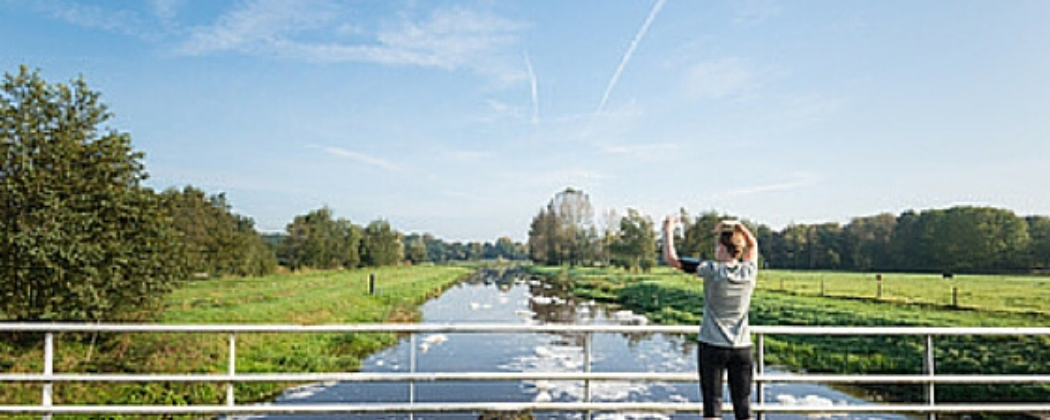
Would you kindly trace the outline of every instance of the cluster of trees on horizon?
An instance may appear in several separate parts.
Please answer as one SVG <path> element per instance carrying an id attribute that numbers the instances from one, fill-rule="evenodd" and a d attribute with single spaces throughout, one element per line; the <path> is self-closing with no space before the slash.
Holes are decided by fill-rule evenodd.
<path id="1" fill-rule="evenodd" d="M 958 206 L 953 208 L 921 211 L 908 210 L 899 215 L 885 214 L 854 218 L 848 223 L 792 224 L 777 232 L 765 225 L 743 220 L 759 239 L 760 257 L 764 266 L 774 268 L 875 271 L 955 272 L 964 273 L 1016 273 L 1043 272 L 1050 268 L 1050 216 L 1021 217 L 1009 210 L 990 207 Z M 530 259 L 537 263 L 551 265 L 601 265 L 647 270 L 659 262 L 660 235 L 652 218 L 632 209 L 622 216 L 613 211 L 604 213 L 602 226 L 596 225 L 589 197 L 584 192 L 569 188 L 557 194 L 531 221 L 528 242 Z M 737 218 L 711 211 L 692 217 L 683 209 L 680 215 L 683 227 L 675 232 L 678 255 L 712 259 L 715 239 L 712 230 L 720 220 Z"/>
<path id="2" fill-rule="evenodd" d="M 145 319 L 157 313 L 161 299 L 181 281 L 218 276 L 260 276 L 274 273 L 280 264 L 294 270 L 305 268 L 346 268 L 489 258 L 525 259 L 524 245 L 500 237 L 495 243 L 447 243 L 431 235 L 402 234 L 381 219 L 360 227 L 343 218 L 334 219 L 330 208 L 321 208 L 293 218 L 282 235 L 260 235 L 251 218 L 233 213 L 224 194 L 210 195 L 193 186 L 156 192 L 142 184 L 148 176 L 142 161 L 144 154 L 133 149 L 130 135 L 103 125 L 113 117 L 97 93 L 81 79 L 52 85 L 23 65 L 17 74 L 5 74 L 0 89 L 0 319 L 20 321 L 35 320 L 124 321 Z"/>

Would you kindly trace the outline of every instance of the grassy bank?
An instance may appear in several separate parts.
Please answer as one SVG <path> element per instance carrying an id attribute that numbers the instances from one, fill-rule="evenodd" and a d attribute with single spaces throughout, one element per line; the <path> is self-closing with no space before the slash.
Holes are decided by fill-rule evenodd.
<path id="1" fill-rule="evenodd" d="M 268 323 L 291 324 L 323 324 L 416 320 L 418 306 L 471 272 L 468 268 L 425 266 L 342 271 L 236 279 L 218 279 L 188 283 L 169 297 L 161 322 L 169 324 Z M 65 373 L 89 372 L 138 373 L 226 373 L 227 344 L 225 334 L 112 334 L 98 336 L 65 334 L 56 338 L 55 371 Z M 384 334 L 244 334 L 238 336 L 237 359 L 238 373 L 352 371 L 358 368 L 363 357 L 395 341 L 395 336 Z M 55 404 L 224 404 L 225 386 L 168 383 L 108 385 L 69 383 L 55 385 Z M 42 340 L 27 336 L 23 343 L 0 343 L 0 369 L 7 372 L 42 372 Z M 39 404 L 41 390 L 40 385 L 2 384 L 0 388 L 0 404 Z M 238 384 L 237 395 L 239 402 L 257 401 L 272 397 L 292 384 Z M 377 294 L 368 294 L 368 278 L 373 272 L 377 279 Z"/>
<path id="2" fill-rule="evenodd" d="M 1043 306 L 1027 310 L 1020 305 L 1006 305 L 1002 302 L 1025 302 L 1046 292 L 1046 278 L 966 276 L 960 283 L 973 291 L 968 304 L 956 306 L 932 298 L 945 281 L 938 276 L 898 275 L 884 276 L 884 296 L 878 299 L 873 292 L 874 275 L 833 273 L 812 273 L 763 270 L 752 302 L 751 325 L 897 326 L 978 327 L 1045 327 L 1050 325 L 1050 317 Z M 587 269 L 535 268 L 539 273 L 566 281 L 577 295 L 619 304 L 647 315 L 656 322 L 671 324 L 699 324 L 703 305 L 702 283 L 693 277 L 662 268 L 647 274 L 633 274 L 619 270 Z M 917 374 L 922 372 L 924 345 L 923 337 L 790 337 L 771 337 L 767 342 L 767 359 L 770 363 L 813 372 L 897 374 Z M 1050 371 L 1050 337 L 938 337 L 934 348 L 940 374 L 1045 374 Z M 943 385 L 938 387 L 938 401 L 1045 401 L 1050 394 L 1050 386 L 965 386 Z M 884 389 L 892 400 L 921 402 L 921 387 L 895 386 Z M 819 290 L 821 279 L 825 284 L 824 297 Z M 897 294 L 885 294 L 888 284 Z"/>

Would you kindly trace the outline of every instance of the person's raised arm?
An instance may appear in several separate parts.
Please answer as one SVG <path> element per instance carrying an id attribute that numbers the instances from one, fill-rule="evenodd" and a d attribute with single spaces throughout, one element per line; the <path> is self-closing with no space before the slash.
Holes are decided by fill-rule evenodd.
<path id="1" fill-rule="evenodd" d="M 751 261 L 757 262 L 758 258 L 758 242 L 756 238 L 748 228 L 743 223 L 739 223 L 734 227 L 745 236 L 746 248 L 742 256 L 742 260 L 746 262 Z"/>
<path id="2" fill-rule="evenodd" d="M 663 257 L 666 264 L 680 270 L 683 268 L 681 262 L 678 257 L 674 245 L 674 236 L 673 232 L 676 219 L 674 216 L 667 216 L 664 221 L 663 226 Z"/>

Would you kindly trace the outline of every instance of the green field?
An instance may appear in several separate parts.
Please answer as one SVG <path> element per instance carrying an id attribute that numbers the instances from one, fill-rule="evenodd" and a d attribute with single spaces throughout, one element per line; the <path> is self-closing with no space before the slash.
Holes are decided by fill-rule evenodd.
<path id="1" fill-rule="evenodd" d="M 1042 306 L 1032 307 L 1027 303 L 1048 298 L 1047 279 L 1041 277 L 957 276 L 952 282 L 930 275 L 883 275 L 883 297 L 877 298 L 874 274 L 762 270 L 752 303 L 751 324 L 758 325 L 964 327 L 1050 327 L 1050 316 Z M 578 296 L 616 303 L 647 316 L 653 321 L 666 324 L 700 324 L 703 304 L 702 282 L 692 276 L 661 267 L 649 273 L 633 273 L 612 269 L 571 269 L 546 267 L 532 270 L 563 283 Z M 812 372 L 891 374 L 920 374 L 923 368 L 924 337 L 840 337 L 786 336 L 768 338 L 766 350 L 767 363 Z M 938 374 L 1045 374 L 1050 371 L 1050 337 L 939 337 L 934 346 Z M 992 386 L 966 386 L 944 385 L 938 387 L 938 401 L 971 401 L 975 397 L 988 401 L 1012 401 L 1045 402 L 1050 394 L 1050 385 Z M 885 397 L 901 401 L 922 401 L 922 388 L 915 386 L 892 386 L 881 389 Z M 950 295 L 952 285 L 966 291 L 967 299 L 953 307 Z M 945 286 L 948 290 L 948 298 L 943 297 Z M 824 281 L 824 297 L 820 284 Z"/>
<path id="2" fill-rule="evenodd" d="M 323 324 L 412 321 L 418 319 L 417 306 L 473 271 L 463 267 L 419 266 L 272 276 L 259 278 L 216 279 L 188 283 L 169 297 L 161 322 L 169 324 L 267 323 L 292 324 Z M 56 338 L 55 372 L 64 373 L 89 372 L 150 373 L 226 373 L 227 343 L 225 334 L 115 334 L 100 336 L 64 334 Z M 243 334 L 238 336 L 237 359 L 238 372 L 296 372 L 351 371 L 357 369 L 362 358 L 393 342 L 396 338 L 388 334 Z M 125 384 L 111 385 L 67 383 L 55 385 L 55 404 L 224 404 L 224 385 L 166 384 Z M 42 372 L 42 338 L 24 336 L 20 343 L 0 342 L 0 370 L 8 372 Z M 40 404 L 40 385 L 2 384 L 0 388 L 0 404 Z M 240 402 L 256 401 L 271 397 L 292 384 L 264 384 L 238 384 L 237 395 Z M 374 272 L 377 279 L 377 295 L 368 295 L 368 278 Z"/>
<path id="3" fill-rule="evenodd" d="M 844 298 L 873 299 L 890 303 L 920 304 L 988 311 L 1043 314 L 1050 315 L 1050 277 L 986 275 L 956 275 L 948 281 L 938 274 L 916 274 L 882 273 L 881 295 L 875 273 L 824 272 L 780 270 L 763 270 L 760 275 L 759 286 L 762 290 L 779 291 L 802 295 L 820 296 L 823 291 L 823 296 Z"/>

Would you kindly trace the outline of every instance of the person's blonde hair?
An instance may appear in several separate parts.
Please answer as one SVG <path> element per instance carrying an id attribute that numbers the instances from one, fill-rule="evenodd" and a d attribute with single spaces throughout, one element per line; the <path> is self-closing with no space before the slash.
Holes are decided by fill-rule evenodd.
<path id="1" fill-rule="evenodd" d="M 742 256 L 746 246 L 746 240 L 744 234 L 738 230 L 734 230 L 732 231 L 725 231 L 720 234 L 719 242 L 726 250 L 728 255 L 734 259 L 738 259 Z"/>

